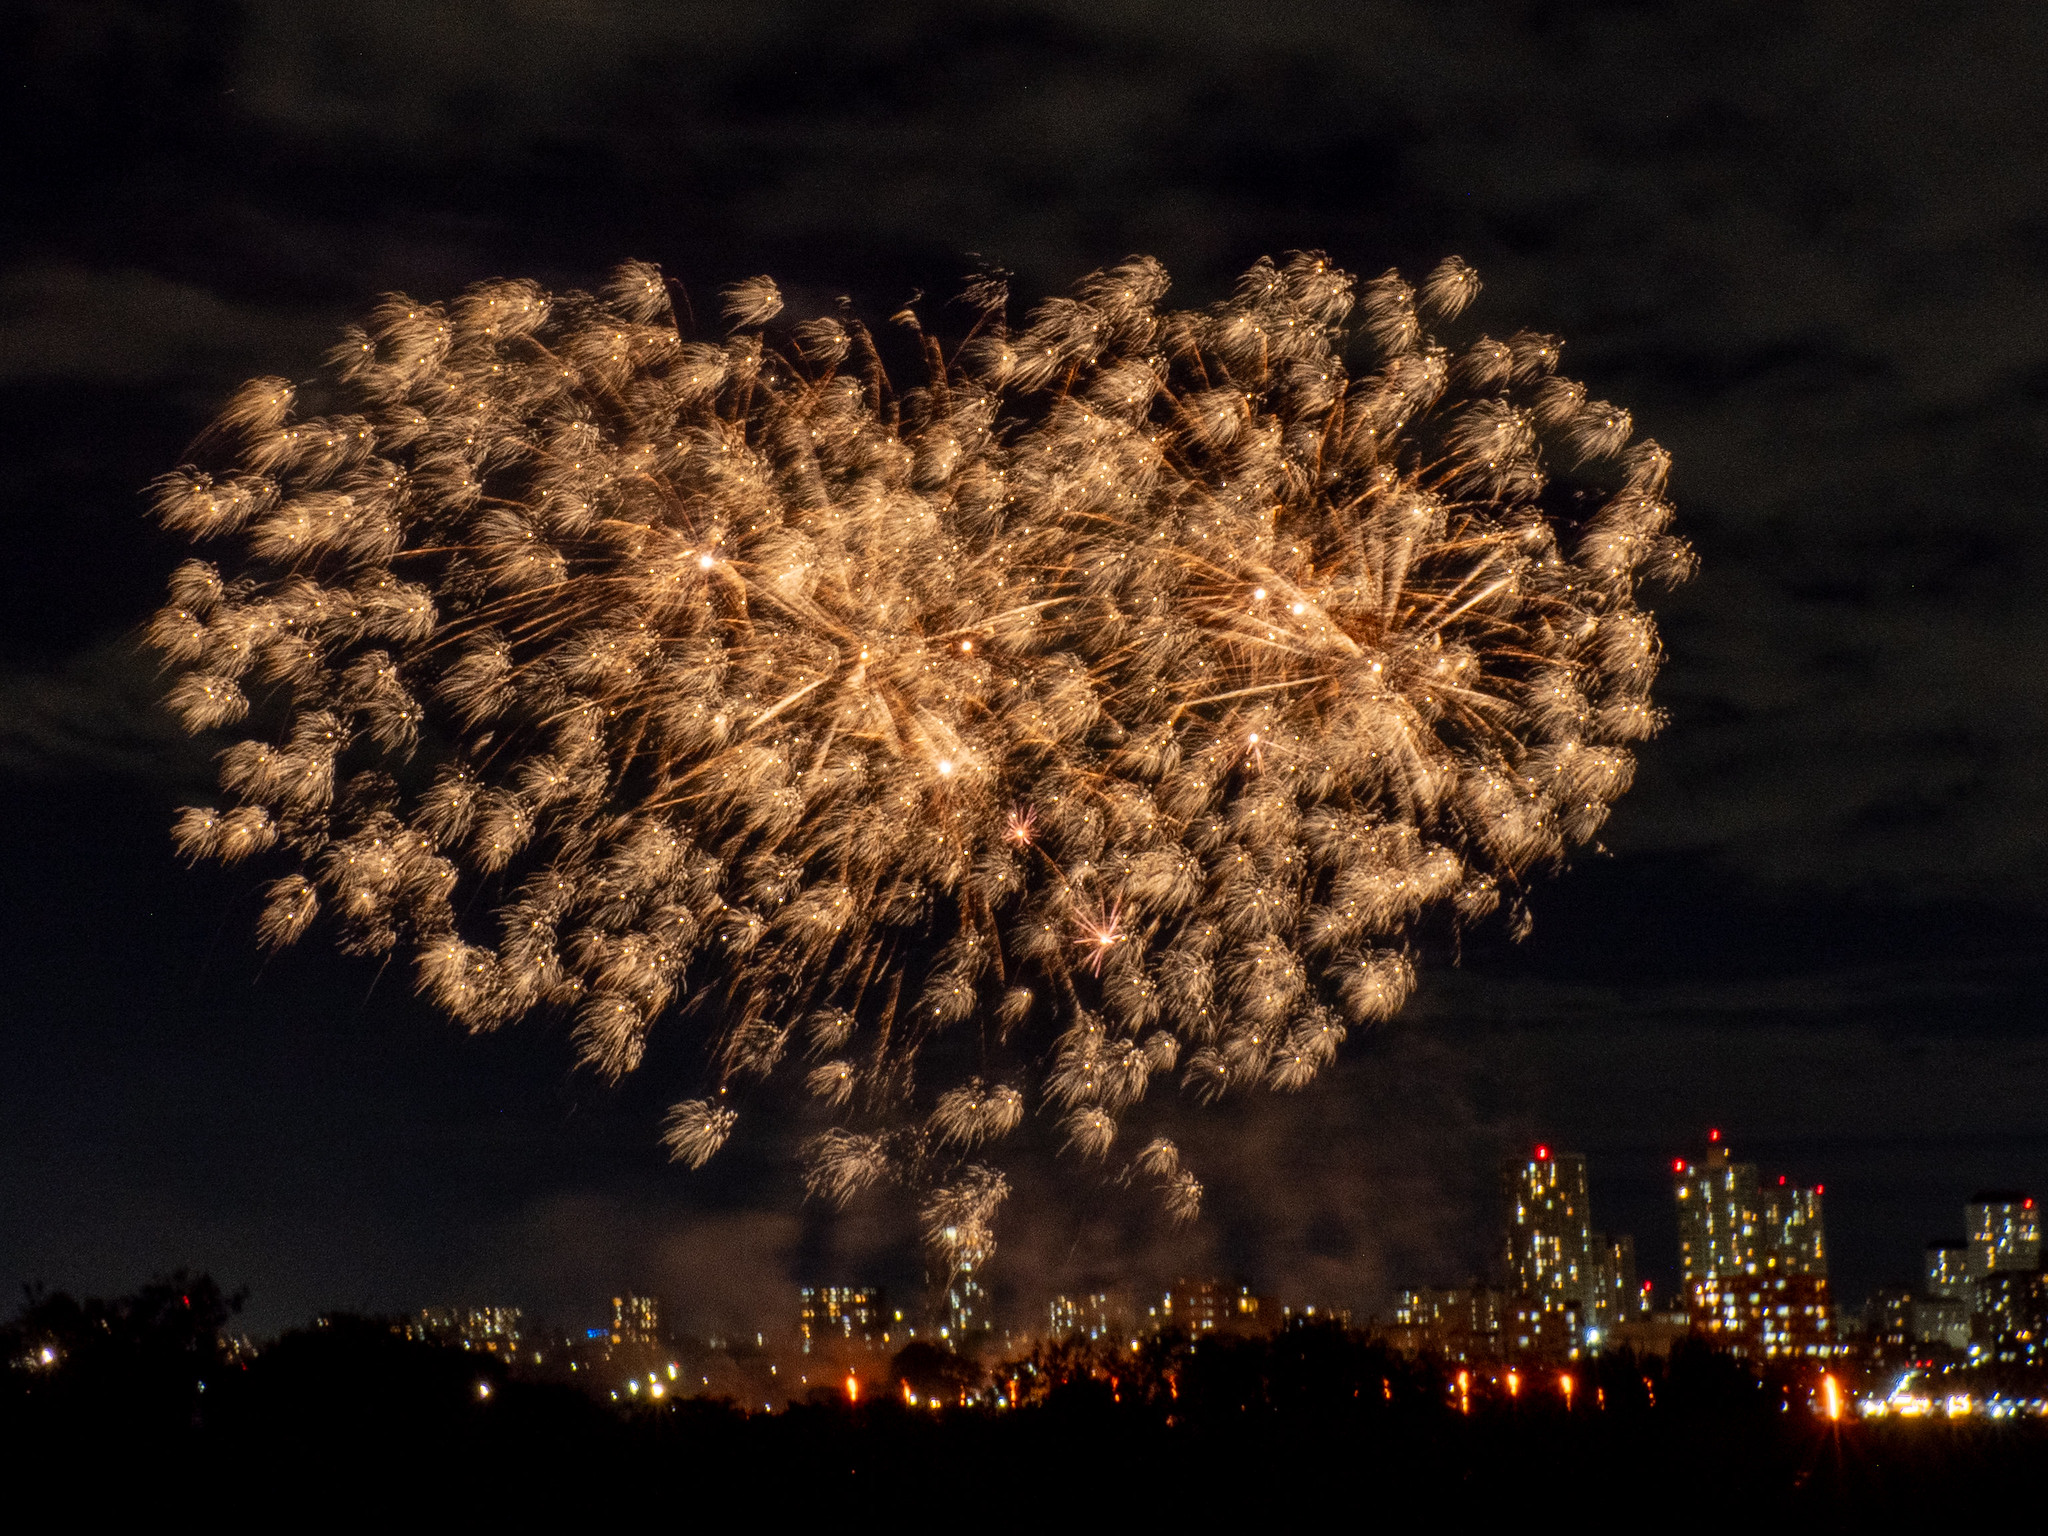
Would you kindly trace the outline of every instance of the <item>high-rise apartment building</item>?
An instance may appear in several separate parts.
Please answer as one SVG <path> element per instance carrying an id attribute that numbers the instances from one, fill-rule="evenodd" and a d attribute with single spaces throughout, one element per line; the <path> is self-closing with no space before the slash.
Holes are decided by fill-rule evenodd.
<path id="1" fill-rule="evenodd" d="M 1796 1274 L 1825 1276 L 1827 1269 L 1820 1205 L 1822 1190 L 1820 1186 L 1802 1188 L 1791 1184 L 1781 1175 L 1774 1186 L 1762 1186 L 1758 1212 L 1757 1255 L 1760 1271 L 1781 1270 Z"/>
<path id="2" fill-rule="evenodd" d="M 1648 1295 L 1638 1286 L 1633 1238 L 1627 1233 L 1608 1240 L 1595 1232 L 1595 1293 L 1593 1297 L 1592 1322 L 1601 1332 L 1602 1338 L 1589 1339 L 1589 1343 L 1597 1345 L 1603 1342 L 1606 1330 L 1617 1324 L 1638 1321 L 1648 1311 Z"/>
<path id="3" fill-rule="evenodd" d="M 2048 1357 L 2048 1280 L 2041 1275 L 2040 1211 L 2033 1197 L 2017 1191 L 1983 1191 L 1972 1196 L 1965 1206 L 1966 1239 L 1930 1243 L 1925 1250 L 1922 1305 L 1930 1325 L 1921 1331 L 1924 1342 L 1941 1342 L 2000 1363 L 2036 1363 Z"/>
<path id="4" fill-rule="evenodd" d="M 1833 1323 L 1827 1290 L 1827 1255 L 1821 1206 L 1822 1186 L 1799 1187 L 1783 1179 L 1768 1185 L 1758 1181 L 1755 1164 L 1737 1162 L 1716 1130 L 1698 1161 L 1679 1158 L 1673 1164 L 1683 1284 L 1695 1328 L 1738 1352 L 1764 1356 L 1829 1354 L 1833 1346 Z"/>
<path id="5" fill-rule="evenodd" d="M 1996 1271 L 2036 1271 L 2040 1270 L 2041 1216 L 2033 1197 L 2017 1192 L 1994 1191 L 1975 1194 L 1966 1205 L 1968 1240 L 1968 1277 L 1975 1282 Z"/>
<path id="6" fill-rule="evenodd" d="M 1756 1165 L 1734 1162 L 1729 1148 L 1720 1141 L 1719 1131 L 1710 1131 L 1708 1152 L 1696 1163 L 1683 1159 L 1674 1160 L 1682 1288 L 1688 1293 L 1707 1279 L 1749 1272 L 1753 1261 L 1756 1193 L 1759 1188 Z"/>
<path id="7" fill-rule="evenodd" d="M 1596 1253 L 1590 1219 L 1585 1157 L 1539 1145 L 1528 1160 L 1513 1160 L 1505 1167 L 1505 1271 L 1510 1291 L 1535 1302 L 1542 1310 L 1560 1312 L 1576 1306 L 1583 1316 L 1590 1314 Z"/>
<path id="8" fill-rule="evenodd" d="M 1547 1353 L 1599 1346 L 1606 1329 L 1638 1315 L 1640 1302 L 1635 1280 L 1633 1238 L 1610 1238 L 1592 1228 L 1585 1157 L 1539 1145 L 1528 1159 L 1512 1159 L 1503 1167 L 1504 1223 L 1503 1257 L 1507 1288 L 1521 1322 L 1508 1331 L 1516 1347 Z"/>

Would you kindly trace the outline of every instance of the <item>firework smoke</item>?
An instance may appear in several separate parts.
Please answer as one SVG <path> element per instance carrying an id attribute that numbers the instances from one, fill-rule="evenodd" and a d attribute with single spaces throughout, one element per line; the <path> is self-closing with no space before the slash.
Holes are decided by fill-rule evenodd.
<path id="1" fill-rule="evenodd" d="M 1164 1138 L 1119 1159 L 1123 1120 L 1161 1079 L 1207 1100 L 1237 1089 L 1301 1090 L 1356 1029 L 1402 1007 L 1418 925 L 1479 921 L 1596 833 L 1659 717 L 1648 698 L 1660 651 L 1637 581 L 1684 576 L 1691 554 L 1667 532 L 1666 454 L 1556 371 L 1559 344 L 1538 334 L 1440 347 L 1424 326 L 1452 321 L 1479 285 L 1455 259 L 1415 290 L 1391 273 L 1361 287 L 1316 255 L 1258 264 L 1210 311 L 1161 311 L 1167 275 L 1146 258 L 1094 275 L 1011 331 L 998 284 L 969 289 L 980 320 L 950 353 L 902 313 L 924 377 L 899 393 L 860 323 L 827 317 L 772 330 L 782 299 L 767 278 L 730 289 L 725 340 L 686 340 L 656 269 L 628 264 L 598 296 L 495 281 L 443 307 L 390 298 L 333 353 L 320 415 L 299 416 L 283 380 L 248 384 L 155 499 L 162 521 L 217 553 L 182 565 L 149 635 L 177 674 L 169 702 L 194 732 L 251 721 L 257 733 L 222 753 L 221 806 L 184 811 L 175 838 L 190 857 L 281 859 L 259 932 L 283 945 L 325 916 L 349 953 L 408 952 L 420 990 L 473 1031 L 546 1007 L 572 1012 L 582 1059 L 611 1079 L 634 1069 L 657 1019 L 694 1022 L 712 1091 L 671 1111 L 668 1147 L 696 1167 L 729 1137 L 741 1080 L 795 1076 L 839 1121 L 808 1144 L 808 1188 L 838 1202 L 887 1177 L 926 1191 L 926 1225 L 986 1254 L 1005 1184 L 988 1151 L 1033 1111 L 1056 1118 L 1067 1149 L 1157 1187 L 1177 1218 L 1195 1213 L 1202 1187 Z"/>

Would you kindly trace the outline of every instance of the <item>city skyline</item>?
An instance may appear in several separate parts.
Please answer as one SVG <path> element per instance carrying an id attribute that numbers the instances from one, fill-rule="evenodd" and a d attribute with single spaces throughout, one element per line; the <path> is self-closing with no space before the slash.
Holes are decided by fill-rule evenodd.
<path id="1" fill-rule="evenodd" d="M 2038 1204 L 2024 1191 L 1977 1192 L 1960 1205 L 1969 1242 L 1927 1244 L 1924 1271 L 1911 1286 L 1886 1281 L 1859 1298 L 1829 1292 L 1821 1185 L 1799 1187 L 1738 1160 L 1719 1128 L 1708 1128 L 1699 1162 L 1680 1156 L 1669 1165 L 1679 1271 L 1664 1287 L 1635 1275 L 1634 1235 L 1594 1229 L 1588 1158 L 1542 1142 L 1502 1164 L 1494 1263 L 1469 1283 L 1401 1288 L 1385 1310 L 1358 1314 L 1321 1297 L 1261 1295 L 1239 1280 L 1120 1276 L 1080 1292 L 1024 1292 L 999 1312 L 978 1288 L 968 1293 L 980 1311 L 964 1308 L 960 1277 L 927 1270 L 922 1292 L 895 1306 L 885 1284 L 805 1281 L 795 1287 L 794 1322 L 755 1332 L 807 1355 L 851 1348 L 871 1353 L 919 1340 L 971 1351 L 1037 1338 L 1108 1338 L 1177 1329 L 1189 1333 L 1267 1331 L 1291 1318 L 1329 1318 L 1364 1327 L 1421 1330 L 1417 1337 L 1491 1339 L 1496 1352 L 1589 1354 L 1624 1348 L 1664 1354 L 1684 1334 L 1753 1358 L 1828 1358 L 1858 1338 L 1949 1344 L 1968 1354 L 1973 1326 L 1988 1316 L 2007 1331 L 2036 1298 L 2016 1292 L 1983 1304 L 1985 1278 L 2041 1288 L 2040 1305 L 2048 1306 Z M 521 1309 L 497 1304 L 420 1308 L 421 1331 L 494 1350 L 493 1339 L 517 1332 Z M 563 1337 L 630 1342 L 685 1338 L 683 1330 L 658 1328 L 653 1318 L 676 1315 L 668 1301 L 630 1293 L 612 1298 L 610 1328 L 570 1329 Z M 722 1348 L 715 1331 L 696 1338 Z M 2036 1358 L 2029 1333 L 2023 1359 Z"/>

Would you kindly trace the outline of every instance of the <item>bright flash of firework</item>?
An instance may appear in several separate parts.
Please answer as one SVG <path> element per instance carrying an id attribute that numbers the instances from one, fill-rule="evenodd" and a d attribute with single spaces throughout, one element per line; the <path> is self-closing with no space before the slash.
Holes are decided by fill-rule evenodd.
<path id="1" fill-rule="evenodd" d="M 696 1167 L 728 1140 L 745 1080 L 795 1073 L 838 1123 L 808 1143 L 808 1188 L 835 1202 L 892 1177 L 923 1189 L 933 1242 L 978 1263 L 1008 1185 L 986 1156 L 1034 1105 L 1059 1116 L 1073 1151 L 1105 1158 L 1157 1077 L 1200 1095 L 1306 1087 L 1353 1030 L 1402 1007 L 1418 923 L 1479 921 L 1596 833 L 1660 717 L 1648 698 L 1660 651 L 1638 580 L 1683 577 L 1691 555 L 1667 530 L 1666 454 L 1558 373 L 1553 338 L 1434 340 L 1479 287 L 1454 259 L 1416 290 L 1391 273 L 1361 286 L 1317 255 L 1254 265 L 1229 300 L 1203 311 L 1160 309 L 1167 275 L 1147 258 L 1095 274 L 1012 329 L 994 284 L 965 343 L 949 351 L 903 312 L 920 377 L 899 390 L 860 323 L 825 317 L 774 330 L 781 297 L 766 278 L 732 289 L 723 340 L 685 335 L 657 270 L 632 263 L 595 296 L 493 281 L 444 306 L 391 297 L 337 347 L 309 415 L 281 379 L 248 384 L 155 497 L 163 523 L 200 543 L 149 632 L 175 675 L 168 701 L 194 732 L 247 723 L 221 758 L 221 800 L 182 813 L 176 842 L 191 857 L 277 860 L 259 933 L 283 945 L 325 918 L 349 953 L 407 953 L 420 991 L 473 1031 L 547 1008 L 571 1013 L 582 1060 L 612 1079 L 635 1068 L 658 1020 L 692 1022 L 712 1091 L 671 1111 L 668 1147 Z M 1158 1138 L 1125 1167 L 1189 1218 L 1202 1187 Z"/>

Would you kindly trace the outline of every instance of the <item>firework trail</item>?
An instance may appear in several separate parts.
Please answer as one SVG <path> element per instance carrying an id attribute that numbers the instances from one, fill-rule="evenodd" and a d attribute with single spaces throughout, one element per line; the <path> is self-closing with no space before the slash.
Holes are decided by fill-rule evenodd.
<path id="1" fill-rule="evenodd" d="M 1532 333 L 1441 347 L 1424 327 L 1454 320 L 1479 283 L 1454 259 L 1415 290 L 1391 273 L 1361 286 L 1316 255 L 1254 265 L 1228 301 L 1205 311 L 1161 311 L 1167 275 L 1147 258 L 1094 275 L 1011 330 L 997 282 L 968 289 L 978 321 L 950 353 L 907 311 L 895 318 L 923 359 L 915 388 L 892 386 L 870 333 L 848 317 L 773 328 L 782 300 L 766 278 L 729 289 L 725 340 L 686 340 L 657 270 L 631 263 L 597 296 L 494 281 L 442 308 L 391 297 L 334 352 L 315 416 L 276 378 L 247 384 L 155 498 L 163 522 L 217 553 L 181 566 L 149 636 L 177 674 L 168 701 L 195 733 L 248 722 L 254 734 L 222 753 L 221 805 L 184 811 L 175 838 L 190 857 L 280 859 L 259 932 L 288 944 L 324 915 L 351 954 L 409 953 L 420 990 L 474 1031 L 544 1008 L 571 1011 L 582 1059 L 611 1079 L 634 1069 L 658 1018 L 695 1022 L 712 1091 L 673 1108 L 666 1143 L 696 1167 L 728 1138 L 741 1080 L 796 1075 L 839 1122 L 807 1146 L 810 1191 L 840 1203 L 885 1177 L 926 1191 L 926 1224 L 986 1253 L 1006 1186 L 987 1149 L 1040 1110 L 1082 1159 L 1116 1159 L 1121 1119 L 1162 1079 L 1198 1096 L 1307 1086 L 1353 1029 L 1401 1008 L 1418 924 L 1479 921 L 1597 831 L 1660 717 L 1648 698 L 1660 648 L 1637 582 L 1684 577 L 1692 556 L 1666 529 L 1666 453 L 1557 372 L 1558 342 Z M 1170 1141 L 1154 1139 L 1118 1166 L 1189 1217 L 1202 1190 Z"/>

